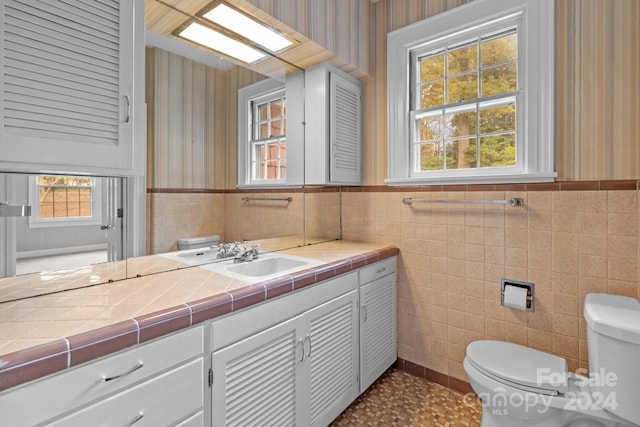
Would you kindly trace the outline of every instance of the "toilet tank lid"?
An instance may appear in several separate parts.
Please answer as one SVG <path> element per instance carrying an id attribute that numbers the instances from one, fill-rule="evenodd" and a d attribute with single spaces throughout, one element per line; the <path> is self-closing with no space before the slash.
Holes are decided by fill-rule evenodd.
<path id="1" fill-rule="evenodd" d="M 635 344 L 640 345 L 640 301 L 630 297 L 616 295 L 591 293 L 586 295 L 584 307 L 584 316 L 589 327 L 596 332 L 610 337 L 615 338 Z"/>
<path id="2" fill-rule="evenodd" d="M 193 237 L 178 239 L 178 242 L 181 244 L 190 245 L 206 243 L 215 243 L 220 241 L 220 236 L 218 235 L 209 235 L 211 236 Z"/>

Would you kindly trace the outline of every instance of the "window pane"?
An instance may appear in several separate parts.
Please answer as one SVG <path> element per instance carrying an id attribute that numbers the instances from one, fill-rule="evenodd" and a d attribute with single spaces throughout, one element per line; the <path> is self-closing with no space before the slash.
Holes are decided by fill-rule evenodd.
<path id="1" fill-rule="evenodd" d="M 417 133 L 419 141 L 425 141 L 440 140 L 442 137 L 442 116 L 435 116 L 433 117 L 428 117 L 417 120 L 416 124 L 418 125 Z"/>
<path id="2" fill-rule="evenodd" d="M 423 82 L 443 78 L 444 76 L 444 54 L 440 54 L 420 59 L 420 73 L 421 71 L 420 80 Z"/>
<path id="3" fill-rule="evenodd" d="M 420 108 L 424 109 L 429 108 L 435 106 L 439 106 L 444 104 L 444 80 L 440 80 L 438 81 L 434 81 L 420 86 L 420 90 L 421 94 L 420 101 Z"/>
<path id="4" fill-rule="evenodd" d="M 79 216 L 92 216 L 91 205 L 91 189 L 79 189 L 80 197 L 80 203 Z"/>
<path id="5" fill-rule="evenodd" d="M 468 112 L 453 114 L 449 114 L 445 115 L 446 130 L 445 134 L 447 138 L 451 138 L 461 136 L 476 135 L 477 131 L 476 111 L 472 111 Z"/>
<path id="6" fill-rule="evenodd" d="M 489 167 L 512 166 L 516 165 L 516 141 L 515 134 L 504 134 L 482 137 L 480 140 L 481 162 L 481 167 Z"/>
<path id="7" fill-rule="evenodd" d="M 517 89 L 517 63 L 513 62 L 489 68 L 482 70 L 482 96 L 500 95 L 506 93 L 515 92 Z"/>
<path id="8" fill-rule="evenodd" d="M 441 150 L 442 144 L 439 142 L 435 143 L 420 144 L 418 147 L 419 151 L 419 158 L 420 160 L 419 169 L 421 171 L 438 170 L 443 170 L 442 149 Z"/>
<path id="9" fill-rule="evenodd" d="M 282 109 L 281 102 L 279 100 L 271 103 L 271 118 L 281 117 Z"/>
<path id="10" fill-rule="evenodd" d="M 268 118 L 268 105 L 266 104 L 262 104 L 258 106 L 258 120 L 261 121 L 266 121 Z"/>
<path id="11" fill-rule="evenodd" d="M 478 68 L 477 61 L 477 43 L 472 45 L 449 51 L 447 56 L 448 64 L 448 75 L 458 74 L 459 73 Z"/>
<path id="12" fill-rule="evenodd" d="M 286 158 L 282 157 L 280 161 L 280 179 L 286 179 Z"/>
<path id="13" fill-rule="evenodd" d="M 464 74 L 447 80 L 448 84 L 448 102 L 453 103 L 468 99 L 474 99 L 478 97 L 478 77 L 477 70 L 473 72 Z"/>
<path id="14" fill-rule="evenodd" d="M 80 215 L 80 196 L 79 189 L 69 189 L 67 192 L 67 216 L 72 217 L 76 217 Z"/>
<path id="15" fill-rule="evenodd" d="M 282 129 L 282 124 L 281 120 L 274 120 L 271 122 L 270 131 L 270 137 L 279 136 L 283 134 Z"/>
<path id="16" fill-rule="evenodd" d="M 482 66 L 484 67 L 510 61 L 517 59 L 517 34 L 514 33 L 494 39 L 482 42 L 481 46 Z"/>
<path id="17" fill-rule="evenodd" d="M 270 160 L 266 162 L 267 175 L 266 176 L 267 179 L 277 179 L 277 177 L 278 167 L 277 169 L 278 164 L 277 160 Z"/>
<path id="18" fill-rule="evenodd" d="M 476 155 L 476 137 L 467 139 L 452 141 L 448 141 L 446 144 L 446 161 L 447 169 L 459 169 L 474 168 L 477 162 Z"/>
<path id="19" fill-rule="evenodd" d="M 515 113 L 516 115 L 515 105 L 508 105 L 499 107 L 484 109 L 480 110 L 480 133 L 483 134 L 493 133 L 509 131 L 514 131 L 516 126 Z"/>
<path id="20" fill-rule="evenodd" d="M 269 137 L 269 128 L 267 123 L 262 123 L 264 124 L 260 124 L 259 130 L 258 139 L 264 139 Z"/>

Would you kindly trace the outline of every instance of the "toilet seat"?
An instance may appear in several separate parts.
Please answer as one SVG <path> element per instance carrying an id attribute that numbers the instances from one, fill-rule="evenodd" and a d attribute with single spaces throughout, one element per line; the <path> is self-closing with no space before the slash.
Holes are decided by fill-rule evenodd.
<path id="1" fill-rule="evenodd" d="M 556 395 L 567 392 L 567 373 L 568 369 L 565 359 L 540 351 L 516 344 L 506 342 L 490 340 L 482 340 L 471 343 L 467 348 L 467 359 L 472 366 L 483 374 L 509 386 L 534 393 L 549 395 Z"/>

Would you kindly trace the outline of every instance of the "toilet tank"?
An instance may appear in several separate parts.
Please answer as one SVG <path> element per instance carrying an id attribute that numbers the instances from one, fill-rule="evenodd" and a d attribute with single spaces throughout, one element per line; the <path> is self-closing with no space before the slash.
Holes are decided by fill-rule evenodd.
<path id="1" fill-rule="evenodd" d="M 213 246 L 214 245 L 218 245 L 220 241 L 220 235 L 210 235 L 212 236 L 193 237 L 178 239 L 177 244 L 179 250 L 193 249 Z"/>
<path id="2" fill-rule="evenodd" d="M 640 388 L 640 302 L 634 298 L 605 294 L 588 294 L 585 299 L 584 314 L 587 324 L 589 367 L 593 391 L 593 402 L 613 414 L 635 425 L 640 425 L 640 406 L 639 402 Z"/>

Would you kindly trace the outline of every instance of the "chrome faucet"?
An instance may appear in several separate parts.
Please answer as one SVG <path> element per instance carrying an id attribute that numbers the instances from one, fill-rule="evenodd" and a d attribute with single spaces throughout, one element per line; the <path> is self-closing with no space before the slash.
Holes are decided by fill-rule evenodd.
<path id="1" fill-rule="evenodd" d="M 259 252 L 257 248 L 262 245 L 257 244 L 249 248 L 243 246 L 244 251 L 236 255 L 233 259 L 234 263 L 238 263 L 252 261 L 258 259 Z"/>
<path id="2" fill-rule="evenodd" d="M 247 248 L 239 242 L 232 243 L 220 243 L 218 246 L 218 251 L 217 258 L 225 258 L 234 257 L 238 255 L 238 254 L 247 250 Z"/>

